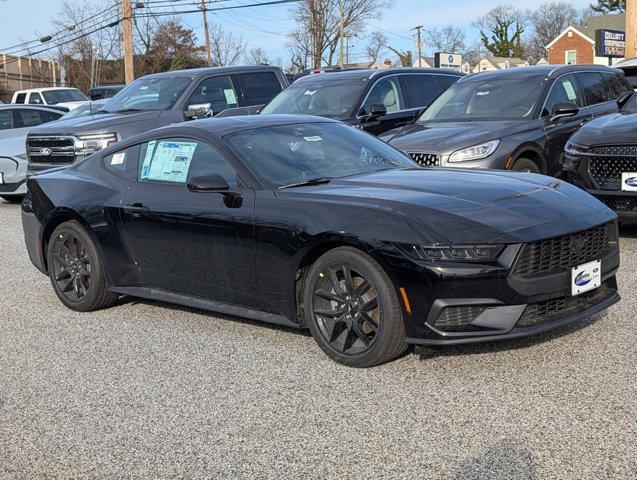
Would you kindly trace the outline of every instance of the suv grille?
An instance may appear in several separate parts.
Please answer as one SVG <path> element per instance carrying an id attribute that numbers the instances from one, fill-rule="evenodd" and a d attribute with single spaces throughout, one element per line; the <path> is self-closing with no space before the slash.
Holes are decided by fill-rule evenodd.
<path id="1" fill-rule="evenodd" d="M 75 150 L 73 137 L 65 136 L 53 136 L 49 137 L 27 137 L 27 152 L 30 163 L 47 164 L 72 163 L 75 158 Z"/>
<path id="2" fill-rule="evenodd" d="M 515 274 L 523 276 L 538 274 L 546 274 L 558 272 L 599 258 L 609 249 L 610 231 L 614 223 L 608 223 L 585 231 L 531 243 L 524 244 L 514 270 Z"/>
<path id="3" fill-rule="evenodd" d="M 440 166 L 441 162 L 440 161 L 440 155 L 433 153 L 410 153 L 411 158 L 417 163 L 422 166 L 430 167 L 435 166 Z"/>
<path id="4" fill-rule="evenodd" d="M 602 190 L 620 190 L 622 173 L 627 172 L 637 172 L 637 146 L 633 145 L 623 145 L 619 146 L 605 146 L 591 147 L 590 152 L 596 156 L 591 156 L 589 162 L 589 168 L 591 176 Z"/>
<path id="5" fill-rule="evenodd" d="M 516 324 L 516 327 L 530 327 L 539 325 L 568 316 L 573 315 L 588 309 L 612 296 L 617 290 L 602 283 L 602 286 L 596 289 L 577 296 L 559 297 L 528 305 L 524 312 Z"/>

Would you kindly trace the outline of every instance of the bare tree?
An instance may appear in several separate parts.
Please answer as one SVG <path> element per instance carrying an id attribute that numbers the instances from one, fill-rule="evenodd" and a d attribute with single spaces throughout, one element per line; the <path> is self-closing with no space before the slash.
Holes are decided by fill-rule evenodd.
<path id="1" fill-rule="evenodd" d="M 259 47 L 255 47 L 246 52 L 245 56 L 245 60 L 247 64 L 252 64 L 256 65 L 261 64 L 271 64 L 273 63 L 266 54 L 263 48 Z"/>
<path id="2" fill-rule="evenodd" d="M 563 1 L 553 1 L 543 3 L 535 10 L 529 13 L 529 21 L 533 28 L 533 32 L 525 48 L 526 53 L 529 60 L 536 62 L 546 55 L 545 47 L 569 26 L 575 24 L 578 18 L 578 12 L 571 4 Z"/>
<path id="3" fill-rule="evenodd" d="M 432 52 L 457 53 L 462 52 L 465 48 L 465 35 L 463 30 L 451 24 L 438 28 L 429 28 L 424 31 L 424 39 L 428 50 Z"/>
<path id="4" fill-rule="evenodd" d="M 209 31 L 212 59 L 214 65 L 221 66 L 231 66 L 236 64 L 244 54 L 246 49 L 246 44 L 241 36 L 236 36 L 230 31 L 224 30 L 222 26 L 218 24 L 211 24 Z"/>
<path id="5" fill-rule="evenodd" d="M 382 33 L 378 31 L 373 31 L 369 36 L 367 45 L 365 51 L 367 55 L 370 62 L 373 63 L 377 62 L 379 57 L 382 55 L 383 51 L 387 49 L 388 41 L 387 37 Z"/>
<path id="6" fill-rule="evenodd" d="M 312 67 L 317 68 L 324 64 L 333 65 L 338 44 L 340 25 L 341 9 L 343 13 L 345 34 L 351 36 L 363 32 L 365 28 L 365 22 L 372 18 L 379 18 L 381 11 L 393 4 L 393 0 L 303 0 L 292 11 L 292 15 L 298 27 L 289 34 L 289 43 L 295 58 L 301 61 L 306 57 L 311 59 Z"/>

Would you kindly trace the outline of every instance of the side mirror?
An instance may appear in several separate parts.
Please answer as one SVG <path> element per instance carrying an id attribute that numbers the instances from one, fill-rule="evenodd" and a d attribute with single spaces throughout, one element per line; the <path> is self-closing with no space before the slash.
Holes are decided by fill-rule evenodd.
<path id="1" fill-rule="evenodd" d="M 553 122 L 559 119 L 576 115 L 579 111 L 579 107 L 573 102 L 566 101 L 564 102 L 557 102 L 553 107 L 551 113 L 550 121 Z"/>
<path id="2" fill-rule="evenodd" d="M 376 118 L 383 116 L 387 114 L 387 110 L 384 104 L 380 103 L 373 103 L 371 106 L 371 111 L 370 113 L 371 117 Z"/>
<path id="3" fill-rule="evenodd" d="M 209 117 L 213 115 L 213 111 L 210 103 L 204 103 L 202 104 L 193 104 L 188 106 L 185 112 L 185 116 L 190 119 L 201 118 Z"/>
<path id="4" fill-rule="evenodd" d="M 226 180 L 220 174 L 207 174 L 205 175 L 193 176 L 188 180 L 187 187 L 190 191 L 201 192 L 207 192 L 228 193 L 230 188 Z"/>
<path id="5" fill-rule="evenodd" d="M 623 109 L 629 102 L 632 98 L 634 94 L 634 91 L 630 92 L 626 92 L 621 95 L 616 101 L 619 109 Z"/>

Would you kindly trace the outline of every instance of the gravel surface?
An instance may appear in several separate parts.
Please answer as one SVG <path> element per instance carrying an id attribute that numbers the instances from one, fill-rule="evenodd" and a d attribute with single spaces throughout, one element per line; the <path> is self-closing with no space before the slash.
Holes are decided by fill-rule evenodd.
<path id="1" fill-rule="evenodd" d="M 540 337 L 491 345 L 456 347 L 424 360 L 411 353 L 389 364 L 369 370 L 348 369 L 329 360 L 308 335 L 281 328 L 147 301 L 126 301 L 108 310 L 83 315 L 65 309 L 55 296 L 47 278 L 30 265 L 23 243 L 19 207 L 0 202 L 0 479 L 228 478 L 235 479 L 275 478 L 334 479 L 402 478 L 433 479 L 637 479 L 637 344 L 636 309 L 637 229 L 622 231 L 621 302 L 601 315 Z"/>

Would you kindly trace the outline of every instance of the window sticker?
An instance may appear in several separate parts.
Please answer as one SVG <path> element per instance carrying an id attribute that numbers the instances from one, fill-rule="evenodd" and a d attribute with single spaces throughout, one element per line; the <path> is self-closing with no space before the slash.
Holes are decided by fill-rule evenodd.
<path id="1" fill-rule="evenodd" d="M 167 140 L 165 141 L 153 141 L 149 143 L 144 160 L 142 168 L 141 178 L 151 180 L 184 183 L 186 182 L 188 172 L 195 150 L 197 146 L 197 142 L 193 142 L 171 141 Z"/>
<path id="2" fill-rule="evenodd" d="M 313 136 L 307 136 L 303 137 L 305 141 L 310 142 L 315 142 L 322 141 L 322 137 L 321 137 L 317 135 Z"/>
<path id="3" fill-rule="evenodd" d="M 304 96 L 305 95 L 311 96 L 315 94 L 317 90 L 311 91 L 313 90 L 307 90 L 304 92 Z"/>
<path id="4" fill-rule="evenodd" d="M 478 91 L 476 94 L 476 96 L 485 96 L 490 94 L 490 91 L 486 90 L 487 91 Z"/>
<path id="5" fill-rule="evenodd" d="M 568 81 L 563 83 L 564 88 L 566 93 L 569 100 L 575 100 L 576 98 L 576 94 L 573 86 L 570 81 Z"/>
<path id="6" fill-rule="evenodd" d="M 228 104 L 229 105 L 233 104 L 237 104 L 236 94 L 232 88 L 228 89 L 223 89 L 227 105 Z"/>
<path id="7" fill-rule="evenodd" d="M 113 155 L 111 159 L 110 165 L 112 166 L 117 165 L 123 165 L 125 160 L 126 154 L 126 152 L 118 152 Z"/>

